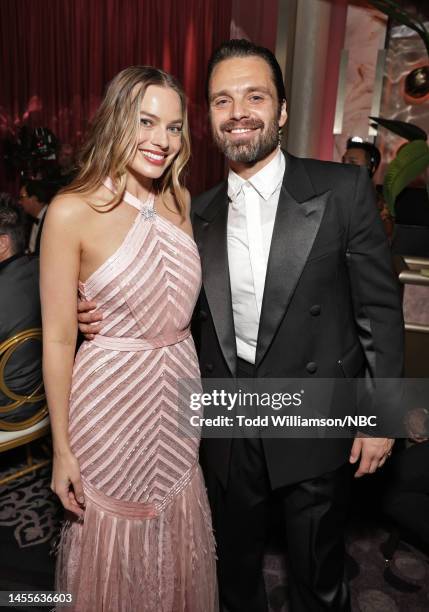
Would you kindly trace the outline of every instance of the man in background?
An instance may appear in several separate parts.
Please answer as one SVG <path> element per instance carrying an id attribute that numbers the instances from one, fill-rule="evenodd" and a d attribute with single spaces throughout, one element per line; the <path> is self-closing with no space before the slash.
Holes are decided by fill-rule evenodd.
<path id="1" fill-rule="evenodd" d="M 41 180 L 28 180 L 21 187 L 19 195 L 19 204 L 27 215 L 31 218 L 32 222 L 31 230 L 27 248 L 28 252 L 32 254 L 39 255 L 40 251 L 40 244 L 41 236 L 44 220 L 48 205 L 54 194 L 47 184 Z"/>
<path id="2" fill-rule="evenodd" d="M 9 195 L 2 193 L 0 197 L 0 344 L 19 333 L 32 328 L 41 327 L 41 320 L 39 290 L 39 261 L 37 257 L 32 257 L 25 254 L 25 227 L 22 212 Z M 6 387 L 20 395 L 28 394 L 34 391 L 42 380 L 41 342 L 37 341 L 29 341 L 17 348 L 7 362 L 4 374 Z M 27 403 L 11 412 L 0 415 L 1 419 L 14 422 L 30 418 L 39 408 L 41 403 Z M 0 406 L 5 407 L 13 401 L 0 392 Z"/>
<path id="3" fill-rule="evenodd" d="M 348 139 L 346 146 L 346 150 L 342 158 L 342 162 L 348 164 L 366 167 L 372 180 L 377 171 L 381 161 L 381 155 L 379 150 L 373 143 L 365 141 L 359 137 L 355 136 Z M 394 222 L 383 196 L 382 189 L 382 185 L 377 185 L 373 184 L 376 192 L 376 200 L 378 209 L 382 220 L 386 235 L 391 240 L 393 236 Z"/>
<path id="4" fill-rule="evenodd" d="M 341 161 L 344 163 L 360 166 L 365 166 L 367 167 L 370 178 L 372 178 L 376 172 L 381 162 L 381 155 L 379 149 L 374 144 L 365 141 L 361 138 L 356 136 L 348 139 L 346 146 L 346 150 Z"/>
<path id="5" fill-rule="evenodd" d="M 59 148 L 57 156 L 57 166 L 56 171 L 51 178 L 58 186 L 58 188 L 64 187 L 71 183 L 76 174 L 75 149 L 70 143 L 62 143 Z"/>

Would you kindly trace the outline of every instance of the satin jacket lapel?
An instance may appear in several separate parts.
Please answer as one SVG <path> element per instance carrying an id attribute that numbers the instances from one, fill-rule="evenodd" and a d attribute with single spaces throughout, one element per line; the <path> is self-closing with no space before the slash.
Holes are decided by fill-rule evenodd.
<path id="1" fill-rule="evenodd" d="M 237 364 L 236 343 L 233 318 L 227 247 L 227 230 L 228 208 L 227 183 L 223 186 L 201 215 L 196 213 L 194 217 L 194 225 L 197 243 L 201 257 L 203 286 L 209 305 L 216 332 L 224 357 L 233 376 L 235 376 Z"/>
<path id="2" fill-rule="evenodd" d="M 272 238 L 266 277 L 258 337 L 255 366 L 259 365 L 271 343 L 287 309 L 306 262 L 319 228 L 330 192 L 316 195 L 309 178 L 299 159 L 286 154 L 286 169 L 279 200 Z"/>

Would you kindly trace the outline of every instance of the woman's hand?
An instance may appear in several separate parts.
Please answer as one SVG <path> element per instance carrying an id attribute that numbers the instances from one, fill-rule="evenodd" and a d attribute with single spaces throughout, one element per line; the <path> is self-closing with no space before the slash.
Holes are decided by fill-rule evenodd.
<path id="1" fill-rule="evenodd" d="M 83 488 L 81 480 L 80 469 L 78 461 L 75 456 L 70 450 L 64 453 L 54 453 L 51 487 L 52 491 L 59 497 L 64 508 L 83 518 L 84 514 L 84 504 L 85 502 Z"/>

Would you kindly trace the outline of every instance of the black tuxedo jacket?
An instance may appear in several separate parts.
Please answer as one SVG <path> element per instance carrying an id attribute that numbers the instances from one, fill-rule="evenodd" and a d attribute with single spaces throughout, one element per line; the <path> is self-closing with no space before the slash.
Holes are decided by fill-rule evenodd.
<path id="1" fill-rule="evenodd" d="M 42 218 L 38 226 L 37 236 L 36 239 L 34 255 L 39 256 L 40 254 L 40 249 L 42 233 L 44 222 L 45 222 L 46 214 L 42 217 Z"/>
<path id="2" fill-rule="evenodd" d="M 0 263 L 0 343 L 28 329 L 41 327 L 41 316 L 39 290 L 39 257 L 23 255 L 17 255 L 5 261 Z M 31 341 L 24 344 L 14 351 L 7 363 L 4 373 L 6 386 L 21 395 L 31 394 L 42 380 L 42 347 L 40 341 Z M 27 403 L 12 412 L 0 415 L 3 420 L 16 422 L 31 417 L 41 406 L 43 402 Z M 13 401 L 6 397 L 0 392 L 0 406 L 7 406 Z"/>
<path id="3" fill-rule="evenodd" d="M 256 351 L 255 376 L 269 378 L 301 378 L 312 377 L 331 378 L 360 376 L 366 371 L 371 377 L 386 378 L 401 377 L 403 368 L 403 320 L 398 288 L 391 266 L 391 257 L 375 202 L 374 190 L 365 168 L 299 158 L 285 153 L 286 165 L 271 242 Z M 228 208 L 227 185 L 226 181 L 193 200 L 192 211 L 194 233 L 202 261 L 203 285 L 193 324 L 193 331 L 199 355 L 202 377 L 227 378 L 236 376 L 237 360 L 227 253 L 227 222 Z M 290 439 L 262 439 L 271 483 L 274 488 L 320 475 L 335 469 L 347 461 L 352 439 Z M 206 439 L 201 442 L 201 462 L 216 473 L 225 486 L 227 482 L 231 439 Z"/>

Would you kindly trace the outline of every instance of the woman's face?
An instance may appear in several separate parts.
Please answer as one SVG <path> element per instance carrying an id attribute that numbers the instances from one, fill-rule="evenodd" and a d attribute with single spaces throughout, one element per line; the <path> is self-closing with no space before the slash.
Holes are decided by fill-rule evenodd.
<path id="1" fill-rule="evenodd" d="M 180 150 L 182 142 L 182 132 L 183 122 L 181 102 L 179 96 L 172 88 L 152 85 L 147 88 L 142 101 L 140 111 L 140 126 L 138 136 L 137 151 L 133 160 L 129 165 L 130 170 L 135 173 L 151 179 L 160 178 Z"/>

